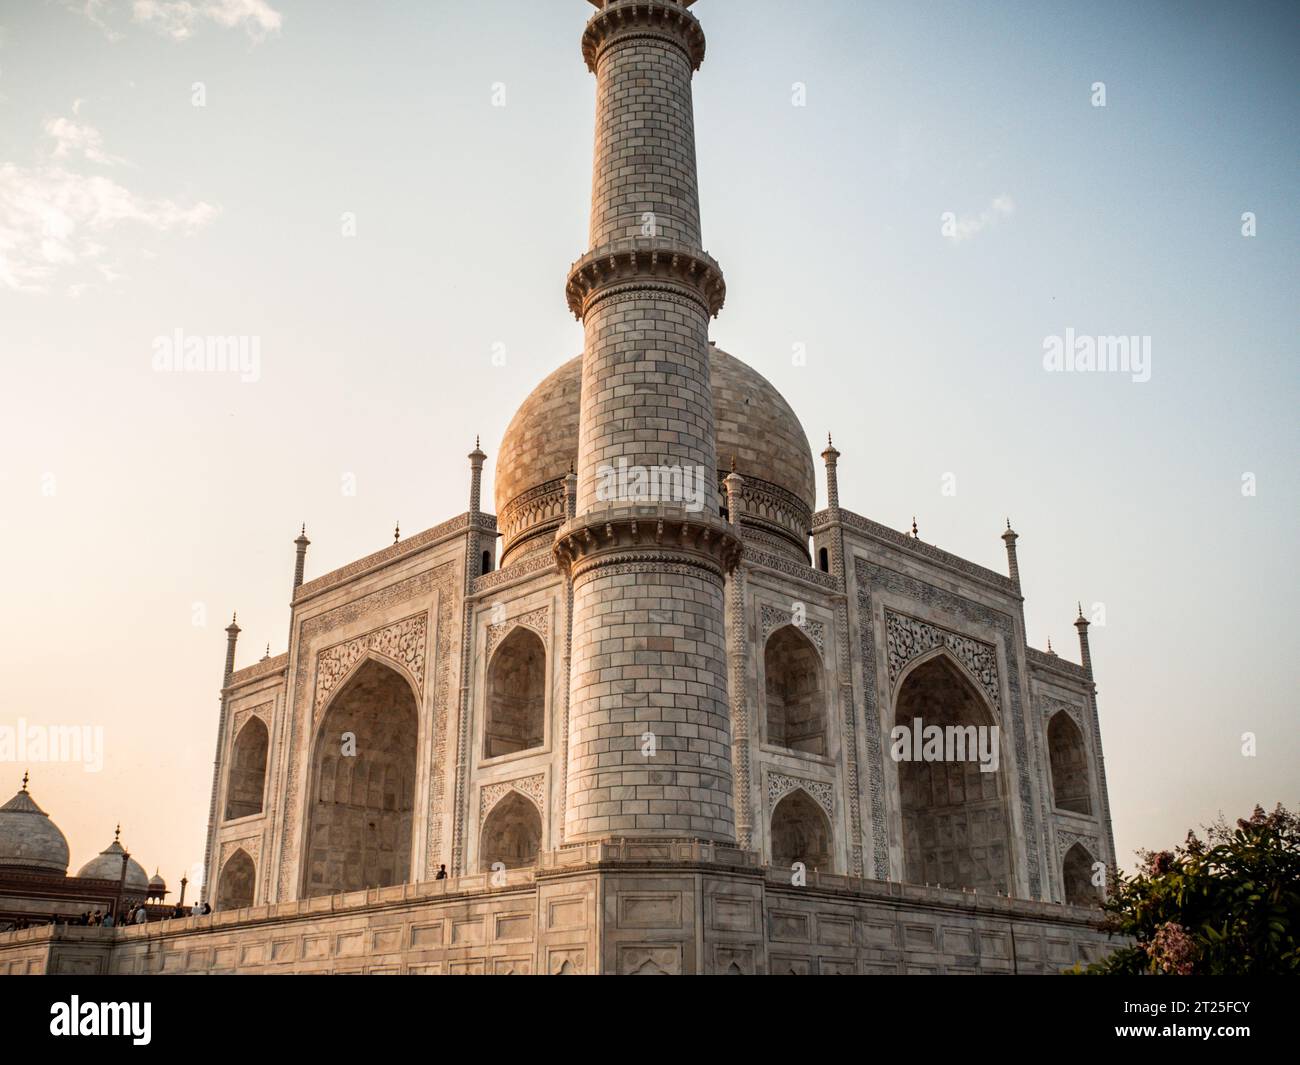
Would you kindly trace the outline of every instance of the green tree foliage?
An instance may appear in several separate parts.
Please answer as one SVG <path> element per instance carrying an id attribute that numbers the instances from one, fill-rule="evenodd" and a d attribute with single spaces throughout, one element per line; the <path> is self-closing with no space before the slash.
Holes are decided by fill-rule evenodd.
<path id="1" fill-rule="evenodd" d="M 1132 878 L 1116 877 L 1105 905 L 1107 930 L 1133 938 L 1136 943 L 1089 967 L 1087 972 L 1107 974 L 1248 975 L 1300 973 L 1300 818 L 1279 804 L 1270 815 L 1257 805 L 1252 816 L 1230 828 L 1222 821 L 1205 829 L 1204 841 L 1192 831 L 1176 850 L 1141 853 L 1143 867 Z"/>

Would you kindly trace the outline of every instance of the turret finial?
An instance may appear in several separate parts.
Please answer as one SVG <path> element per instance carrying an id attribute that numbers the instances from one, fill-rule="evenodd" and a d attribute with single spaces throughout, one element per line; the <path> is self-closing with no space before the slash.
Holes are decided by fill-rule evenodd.
<path id="1" fill-rule="evenodd" d="M 22 779 L 22 791 L 25 792 L 28 790 L 29 775 L 29 771 L 25 771 L 24 775 Z"/>
<path id="2" fill-rule="evenodd" d="M 398 543 L 400 540 L 400 522 L 395 524 L 394 535 L 394 544 Z"/>
<path id="3" fill-rule="evenodd" d="M 911 533 L 913 538 L 919 538 L 919 532 L 916 518 L 914 514 L 912 521 Z"/>
<path id="4" fill-rule="evenodd" d="M 116 827 L 115 831 L 115 835 L 114 842 L 119 842 L 120 838 L 121 827 L 119 823 Z"/>

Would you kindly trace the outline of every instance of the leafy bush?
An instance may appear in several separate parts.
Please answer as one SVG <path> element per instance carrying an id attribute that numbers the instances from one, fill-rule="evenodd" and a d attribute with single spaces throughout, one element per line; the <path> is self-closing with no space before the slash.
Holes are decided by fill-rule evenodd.
<path id="1" fill-rule="evenodd" d="M 1204 841 L 1193 832 L 1173 851 L 1141 852 L 1142 867 L 1133 877 L 1115 876 L 1105 905 L 1107 931 L 1132 937 L 1137 945 L 1121 949 L 1085 971 L 1096 974 L 1249 975 L 1300 973 L 1297 937 L 1300 932 L 1300 818 L 1279 804 L 1270 815 L 1257 805 L 1252 816 L 1229 828 L 1222 820 L 1206 829 Z"/>

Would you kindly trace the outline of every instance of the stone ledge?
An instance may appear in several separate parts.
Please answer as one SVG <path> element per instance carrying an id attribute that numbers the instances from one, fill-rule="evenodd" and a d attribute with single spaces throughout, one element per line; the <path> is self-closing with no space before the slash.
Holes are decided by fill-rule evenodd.
<path id="1" fill-rule="evenodd" d="M 566 286 L 566 297 L 570 311 L 581 321 L 597 300 L 627 288 L 646 289 L 665 287 L 690 296 L 715 318 L 725 302 L 726 288 L 720 264 L 700 249 L 655 237 L 618 239 L 590 251 L 572 265 Z"/>
<path id="2" fill-rule="evenodd" d="M 476 517 L 467 512 L 447 521 L 305 583 L 298 588 L 293 599 L 293 605 L 298 606 L 307 600 L 428 548 L 449 540 L 474 528 L 479 532 L 496 536 L 496 519 L 494 515 L 480 513 Z"/>
<path id="3" fill-rule="evenodd" d="M 285 653 L 261 661 L 253 665 L 234 672 L 224 690 L 230 691 L 237 687 L 243 686 L 263 677 L 285 672 L 288 664 L 289 654 Z"/>
<path id="4" fill-rule="evenodd" d="M 702 512 L 697 514 L 662 506 L 626 506 L 591 512 L 573 519 L 557 530 L 554 554 L 559 566 L 574 576 L 605 565 L 632 563 L 690 564 L 705 568 L 721 576 L 732 571 L 739 562 L 743 549 L 733 526 L 717 517 Z"/>
<path id="5" fill-rule="evenodd" d="M 1052 654 L 1030 647 L 1026 647 L 1026 656 L 1031 667 L 1057 672 L 1076 680 L 1081 680 L 1091 686 L 1092 682 L 1083 666 L 1074 662 L 1062 658 L 1058 655 Z"/>

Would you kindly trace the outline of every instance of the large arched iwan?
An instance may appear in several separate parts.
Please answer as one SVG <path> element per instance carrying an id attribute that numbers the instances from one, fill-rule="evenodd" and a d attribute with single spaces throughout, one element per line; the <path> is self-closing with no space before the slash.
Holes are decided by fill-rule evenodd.
<path id="1" fill-rule="evenodd" d="M 958 728 L 966 749 L 945 745 L 942 757 L 915 757 L 915 743 L 908 752 L 914 757 L 896 757 L 901 813 L 905 881 L 991 893 L 1008 894 L 1012 879 L 1004 767 L 985 772 L 979 757 L 981 737 L 977 730 L 989 730 L 995 723 L 987 704 L 963 669 L 943 652 L 917 665 L 904 678 L 896 698 L 895 726 L 913 732 L 935 726 L 956 737 Z M 982 736 L 986 750 L 998 749 L 990 730 Z"/>
<path id="2" fill-rule="evenodd" d="M 406 883 L 411 880 L 413 821 L 418 740 L 418 707 L 410 682 L 395 669 L 372 658 L 363 662 L 332 698 L 317 733 L 310 786 L 303 898 Z"/>

